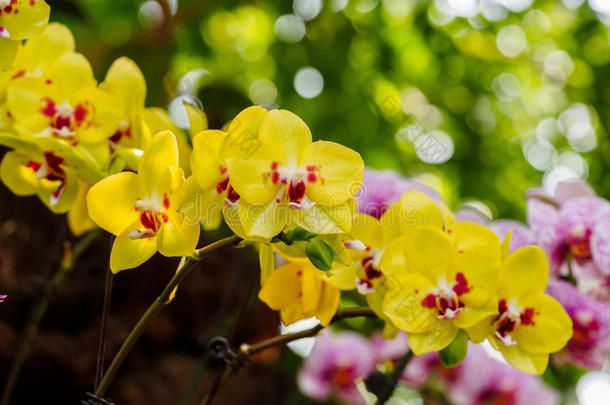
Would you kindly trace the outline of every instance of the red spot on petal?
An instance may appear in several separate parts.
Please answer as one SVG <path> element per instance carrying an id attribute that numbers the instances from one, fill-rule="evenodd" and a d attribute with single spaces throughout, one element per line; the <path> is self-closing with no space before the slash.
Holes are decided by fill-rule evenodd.
<path id="1" fill-rule="evenodd" d="M 421 303 L 423 307 L 428 308 L 435 308 L 436 306 L 436 295 L 432 294 L 428 294 L 422 301 Z"/>

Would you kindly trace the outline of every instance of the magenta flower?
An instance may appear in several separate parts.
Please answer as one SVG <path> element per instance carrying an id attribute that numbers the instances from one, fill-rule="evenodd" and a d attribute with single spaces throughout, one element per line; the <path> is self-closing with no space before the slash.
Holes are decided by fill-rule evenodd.
<path id="1" fill-rule="evenodd" d="M 538 377 L 523 373 L 508 365 L 493 359 L 487 355 L 481 346 L 469 344 L 468 355 L 462 364 L 453 370 L 452 380 L 444 382 L 452 404 L 457 405 L 483 405 L 490 404 L 523 405 L 555 405 L 559 403 L 559 395 L 552 389 L 544 385 Z"/>
<path id="2" fill-rule="evenodd" d="M 0 295 L 0 303 L 4 301 L 7 297 L 7 295 Z"/>
<path id="3" fill-rule="evenodd" d="M 357 378 L 365 378 L 375 370 L 376 361 L 373 349 L 369 340 L 358 334 L 351 332 L 342 332 L 338 334 L 327 331 L 321 336 L 317 338 L 312 351 L 306 360 L 298 375 L 298 386 L 304 394 L 316 400 L 324 400 L 332 396 L 350 404 L 359 404 L 363 402 L 354 382 Z"/>
<path id="4" fill-rule="evenodd" d="M 567 184 L 561 183 L 555 196 L 542 199 L 538 192 L 528 193 L 527 220 L 535 240 L 547 253 L 551 266 L 551 271 L 556 275 L 564 275 L 568 273 L 568 260 L 579 266 L 587 266 L 592 262 L 602 274 L 610 274 L 610 204 L 605 200 L 599 197 L 591 195 L 592 191 L 580 182 L 572 182 Z"/>
<path id="5" fill-rule="evenodd" d="M 547 288 L 548 293 L 556 298 L 566 310 L 572 319 L 574 333 L 572 338 L 561 352 L 553 356 L 554 361 L 561 363 L 573 363 L 589 369 L 601 369 L 604 365 L 610 350 L 610 304 L 600 302 L 582 294 L 578 289 L 569 283 L 559 280 L 551 280 Z"/>
<path id="6" fill-rule="evenodd" d="M 363 182 L 362 186 L 355 196 L 358 207 L 358 211 L 378 218 L 393 204 L 399 201 L 404 192 L 410 190 L 419 190 L 426 194 L 436 201 L 440 199 L 439 194 L 432 189 L 420 183 L 410 180 L 391 170 L 376 170 L 365 168 Z"/>

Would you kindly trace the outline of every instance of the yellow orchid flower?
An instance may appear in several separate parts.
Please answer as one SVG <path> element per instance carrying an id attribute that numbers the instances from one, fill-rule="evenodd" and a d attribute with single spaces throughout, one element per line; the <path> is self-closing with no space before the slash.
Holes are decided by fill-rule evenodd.
<path id="1" fill-rule="evenodd" d="M 312 142 L 312 136 L 306 124 L 294 114 L 285 110 L 268 111 L 260 107 L 250 107 L 238 115 L 230 125 L 227 143 L 227 164 L 231 185 L 241 203 L 238 208 L 239 219 L 247 235 L 252 237 L 272 238 L 288 225 L 298 225 L 313 233 L 322 234 L 344 233 L 350 230 L 354 210 L 353 196 L 361 186 L 363 173 L 363 161 L 357 152 L 335 143 L 323 141 Z"/>
<path id="2" fill-rule="evenodd" d="M 58 58 L 43 77 L 20 77 L 10 82 L 7 89 L 7 108 L 14 120 L 14 127 L 17 132 L 24 136 L 36 139 L 44 138 L 75 147 L 92 156 L 101 168 L 105 168 L 109 160 L 108 138 L 116 131 L 120 122 L 120 110 L 112 96 L 97 88 L 90 64 L 82 54 L 68 52 Z"/>
<path id="3" fill-rule="evenodd" d="M 93 186 L 87 196 L 89 214 L 93 221 L 104 229 L 117 236 L 111 252 L 110 267 L 113 272 L 136 267 L 146 261 L 157 251 L 166 256 L 188 256 L 192 254 L 198 241 L 200 231 L 199 222 L 185 220 L 180 214 L 180 208 L 182 204 L 180 188 L 184 181 L 183 171 L 179 167 L 177 139 L 170 131 L 155 135 L 139 161 L 138 173 L 124 172 L 107 177 Z"/>
<path id="4" fill-rule="evenodd" d="M 29 148 L 28 150 L 7 152 L 4 156 L 0 165 L 0 177 L 5 185 L 15 194 L 19 196 L 37 195 L 42 202 L 53 212 L 59 214 L 67 212 L 72 206 L 77 196 L 79 185 L 76 169 L 66 165 L 64 159 L 51 152 L 42 152 L 34 148 Z"/>
<path id="5" fill-rule="evenodd" d="M 11 65 L 15 57 L 21 41 L 35 36 L 41 33 L 48 24 L 50 9 L 49 5 L 43 0 L 0 0 L 0 70 L 7 70 Z"/>
<path id="6" fill-rule="evenodd" d="M 550 353 L 559 352 L 566 344 L 573 334 L 572 321 L 562 306 L 553 298 L 544 293 L 549 275 L 549 265 L 546 255 L 539 247 L 527 246 L 514 251 L 501 265 L 497 284 L 498 306 L 498 315 L 487 318 L 468 330 L 471 340 L 477 343 L 487 338 L 493 347 L 500 352 L 509 363 L 521 371 L 532 374 L 542 374 L 546 369 Z"/>
<path id="7" fill-rule="evenodd" d="M 12 117 L 8 112 L 6 104 L 6 96 L 7 88 L 10 82 L 21 77 L 39 77 L 44 76 L 58 59 L 65 54 L 74 51 L 74 39 L 71 32 L 66 26 L 56 23 L 52 23 L 47 26 L 43 33 L 26 41 L 24 45 L 19 48 L 14 62 L 11 68 L 4 72 L 0 71 L 0 128 L 7 128 L 12 127 L 13 121 Z"/>
<path id="8" fill-rule="evenodd" d="M 146 94 L 146 83 L 143 75 L 140 69 L 132 60 L 125 57 L 121 57 L 113 62 L 108 71 L 103 82 L 99 86 L 102 90 L 110 94 L 118 105 L 121 112 L 119 125 L 116 130 L 109 138 L 112 147 L 143 148 L 147 142 L 142 140 L 142 131 L 136 131 L 138 122 L 141 113 L 144 109 Z"/>
<path id="9" fill-rule="evenodd" d="M 386 276 L 391 275 L 393 282 L 383 300 L 383 313 L 398 328 L 407 332 L 410 346 L 416 355 L 441 350 L 451 343 L 461 328 L 469 328 L 489 316 L 497 313 L 497 300 L 494 289 L 501 256 L 501 246 L 499 238 L 488 229 L 476 224 L 463 222 L 455 224 L 445 232 L 432 226 L 421 227 L 398 239 L 388 248 L 380 265 Z"/>
<path id="10" fill-rule="evenodd" d="M 299 320 L 315 316 L 324 327 L 329 325 L 339 306 L 340 298 L 340 291 L 323 280 L 324 273 L 309 263 L 300 262 L 288 264 L 278 268 L 268 279 L 257 296 L 273 310 L 279 310 L 284 324 L 289 325 Z"/>

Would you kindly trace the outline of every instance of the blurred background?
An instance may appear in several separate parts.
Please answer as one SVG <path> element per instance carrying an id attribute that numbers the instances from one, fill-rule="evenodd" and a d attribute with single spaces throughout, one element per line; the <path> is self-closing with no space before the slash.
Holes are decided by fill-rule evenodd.
<path id="1" fill-rule="evenodd" d="M 254 104 L 289 109 L 305 119 L 315 138 L 337 141 L 360 152 L 369 167 L 393 169 L 442 191 L 454 209 L 467 202 L 495 217 L 525 218 L 524 190 L 541 184 L 551 192 L 560 181 L 574 177 L 588 180 L 602 197 L 610 198 L 610 148 L 607 131 L 610 126 L 610 0 L 263 0 L 253 1 L 215 0 L 50 0 L 52 19 L 70 26 L 76 38 L 77 50 L 88 56 L 100 81 L 114 59 L 124 55 L 136 60 L 148 82 L 147 105 L 166 107 L 178 127 L 188 127 L 181 101 L 186 100 L 204 107 L 211 128 L 220 128 L 244 107 Z M 208 337 L 233 331 L 233 342 L 254 341 L 276 334 L 278 317 L 258 302 L 240 316 L 258 276 L 255 253 L 245 249 L 236 255 L 213 255 L 185 283 L 175 302 L 155 321 L 127 361 L 109 395 L 120 404 L 150 404 L 197 403 L 209 387 L 214 373 L 203 366 L 202 355 Z M 108 242 L 107 235 L 85 254 L 51 306 L 15 394 L 15 404 L 50 403 L 76 403 L 92 385 Z M 0 286 L 12 298 L 2 305 L 0 324 L 0 379 L 4 376 L 30 308 L 59 262 L 58 251 L 68 235 L 62 218 L 54 216 L 34 198 L 17 198 L 0 185 Z M 217 403 L 248 404 L 308 404 L 295 387 L 294 374 L 300 360 L 294 353 L 268 352 L 234 382 L 241 390 L 224 390 Z M 159 259 L 116 277 L 111 313 L 108 352 L 113 354 L 141 313 L 151 303 L 173 271 L 176 263 Z M 610 383 L 604 379 L 595 381 L 600 392 L 610 393 Z M 205 237 L 211 241 L 224 233 L 223 229 Z"/>

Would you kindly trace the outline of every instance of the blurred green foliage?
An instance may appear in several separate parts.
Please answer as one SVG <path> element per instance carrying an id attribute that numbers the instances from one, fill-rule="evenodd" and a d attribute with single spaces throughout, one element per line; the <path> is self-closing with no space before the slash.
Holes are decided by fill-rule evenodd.
<path id="1" fill-rule="evenodd" d="M 485 202 L 494 216 L 524 218 L 523 190 L 543 183 L 550 188 L 559 180 L 576 175 L 588 179 L 603 196 L 610 197 L 610 176 L 604 176 L 610 164 L 610 148 L 606 129 L 610 124 L 610 51 L 608 18 L 585 3 L 572 0 L 539 0 L 527 7 L 527 1 L 493 0 L 479 2 L 479 10 L 451 9 L 455 1 L 379 0 L 325 0 L 318 14 L 315 1 L 287 1 L 115 0 L 54 0 L 52 19 L 68 24 L 75 34 L 79 50 L 91 59 L 100 80 L 113 59 L 124 54 L 134 59 L 145 73 L 149 87 L 148 104 L 166 107 L 177 96 L 201 100 L 213 128 L 220 128 L 237 112 L 251 103 L 290 109 L 302 117 L 310 126 L 315 137 L 336 141 L 358 150 L 370 167 L 394 169 L 440 188 L 454 209 L 471 197 Z M 444 145 L 443 163 L 429 164 L 423 153 L 399 135 L 403 126 L 413 122 Z M 295 76 L 304 66 L 316 69 L 302 72 L 300 94 L 314 96 L 319 73 L 324 81 L 320 95 L 306 99 L 295 90 Z M 526 4 L 526 8 L 511 7 L 512 3 Z M 496 5 L 483 10 L 481 4 Z"/>

